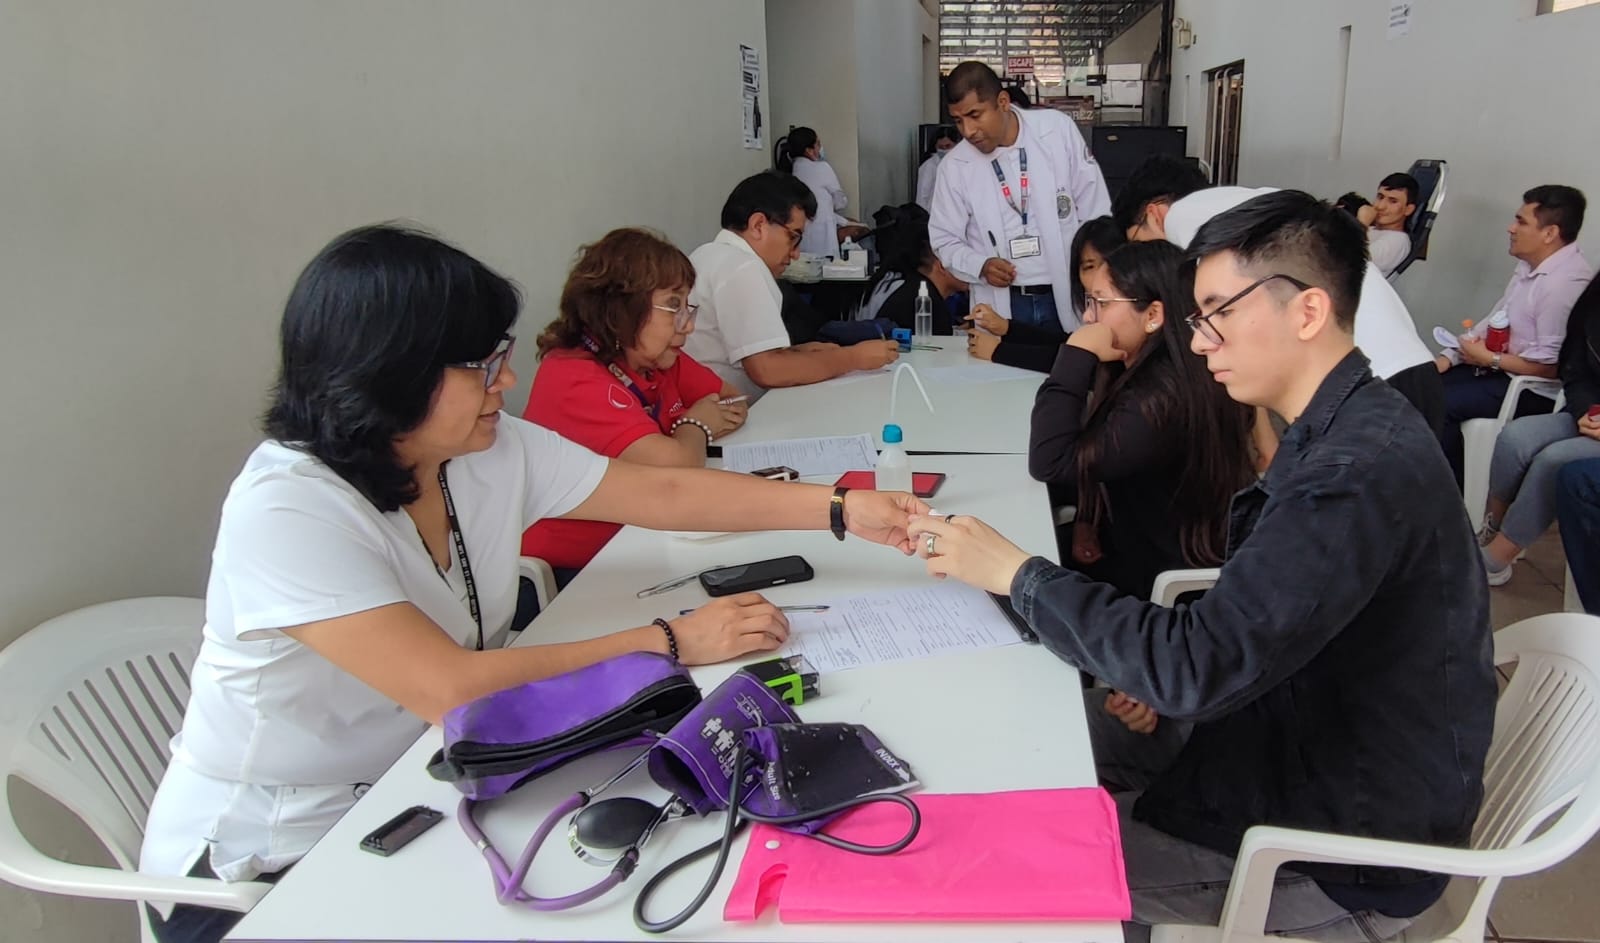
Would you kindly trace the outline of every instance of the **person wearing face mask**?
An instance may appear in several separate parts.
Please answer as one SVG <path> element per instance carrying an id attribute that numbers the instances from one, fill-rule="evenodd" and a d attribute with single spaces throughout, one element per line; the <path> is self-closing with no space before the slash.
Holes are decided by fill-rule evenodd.
<path id="1" fill-rule="evenodd" d="M 812 191 L 792 174 L 769 171 L 748 177 L 736 186 L 721 210 L 721 232 L 689 255 L 697 276 L 688 303 L 697 306 L 696 330 L 686 339 L 684 351 L 754 401 L 768 388 L 796 386 L 819 382 L 857 370 L 877 369 L 898 358 L 898 346 L 893 340 L 867 341 L 847 347 L 824 343 L 793 344 L 782 317 L 783 297 L 776 279 L 796 256 L 809 220 L 820 211 Z"/>
<path id="2" fill-rule="evenodd" d="M 918 170 L 916 187 L 915 202 L 926 211 L 931 211 L 934 188 L 937 178 L 938 167 L 944 156 L 961 140 L 960 135 L 951 127 L 941 127 L 934 138 L 933 149 L 922 162 Z"/>
<path id="3" fill-rule="evenodd" d="M 778 170 L 791 173 L 811 190 L 817 202 L 817 212 L 806 228 L 800 244 L 800 252 L 823 256 L 838 257 L 840 242 L 846 238 L 860 238 L 869 232 L 868 228 L 852 223 L 841 215 L 849 203 L 835 170 L 827 162 L 824 148 L 816 132 L 809 127 L 797 127 L 787 135 L 786 148 Z"/>
<path id="4" fill-rule="evenodd" d="M 1134 243 L 1115 249 L 1085 277 L 1085 324 L 1058 348 L 1053 369 L 1037 394 L 1031 422 L 1029 468 L 1033 477 L 1077 495 L 1070 566 L 1133 596 L 1147 599 L 1156 575 L 1167 569 L 1217 566 L 1222 560 L 1231 495 L 1254 479 L 1249 456 L 1250 409 L 1232 401 L 1189 348 L 1192 330 L 1179 314 L 1192 304 L 1191 272 L 1180 250 L 1166 243 Z"/>
<path id="5" fill-rule="evenodd" d="M 336 237 L 307 267 L 290 293 L 282 321 L 280 373 L 265 420 L 266 439 L 250 454 L 223 502 L 206 595 L 206 617 L 182 723 L 146 823 L 138 870 L 151 875 L 273 881 L 295 863 L 416 740 L 454 708 L 491 693 L 635 652 L 655 652 L 687 665 L 709 664 L 778 648 L 789 635 L 785 616 L 756 592 L 719 598 L 689 613 L 630 627 L 596 625 L 592 638 L 573 642 L 505 647 L 517 600 L 518 535 L 537 520 L 556 517 L 674 530 L 831 529 L 841 540 L 847 532 L 909 552 L 908 513 L 926 513 L 927 505 L 908 494 L 850 491 L 697 468 L 651 466 L 598 455 L 542 427 L 503 412 L 505 392 L 517 383 L 511 360 L 521 295 L 515 285 L 460 250 L 414 229 L 378 224 Z M 242 914 L 182 904 L 153 910 L 152 927 L 160 943 L 212 943 L 226 934 Z M 654 300 L 656 286 L 684 290 L 682 270 L 648 279 L 639 292 Z"/>
<path id="6" fill-rule="evenodd" d="M 948 270 L 970 284 L 973 303 L 986 304 L 1001 318 L 1070 333 L 1080 320 L 1071 308 L 1071 277 L 1068 248 L 1082 222 L 1111 212 L 1111 204 L 1104 178 L 1076 125 L 1062 113 L 1046 109 L 1025 110 L 1015 106 L 991 67 L 972 60 L 953 68 L 944 85 L 949 114 L 966 140 L 949 151 L 939 166 L 930 216 L 930 243 Z"/>
<path id="7" fill-rule="evenodd" d="M 744 423 L 749 406 L 739 391 L 681 350 L 694 328 L 696 308 L 687 301 L 696 276 L 687 256 L 662 237 L 639 228 L 613 230 L 593 245 L 582 248 L 562 291 L 558 315 L 538 339 L 541 360 L 523 417 L 602 455 L 648 465 L 703 467 L 710 442 L 734 431 Z M 547 560 L 563 586 L 621 527 L 603 522 L 543 519 L 523 534 L 523 554 Z"/>

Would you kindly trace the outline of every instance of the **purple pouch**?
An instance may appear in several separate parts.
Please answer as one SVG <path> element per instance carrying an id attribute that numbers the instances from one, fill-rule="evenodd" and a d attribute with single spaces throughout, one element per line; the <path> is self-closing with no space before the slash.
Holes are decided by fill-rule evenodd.
<path id="1" fill-rule="evenodd" d="M 444 716 L 444 748 L 433 756 L 428 768 L 433 778 L 453 783 L 468 799 L 481 800 L 496 798 L 576 758 L 609 749 L 651 745 L 662 732 L 673 729 L 700 701 L 700 693 L 686 669 L 666 656 L 647 652 L 626 654 L 558 676 L 509 688 L 457 707 Z"/>
<path id="2" fill-rule="evenodd" d="M 647 766 L 651 779 L 680 798 L 698 815 L 726 808 L 734 771 L 735 755 L 745 731 L 774 724 L 799 724 L 799 719 L 790 706 L 760 680 L 743 671 L 736 671 L 667 732 L 648 753 Z M 752 769 L 745 772 L 743 790 L 756 786 L 760 772 Z"/>

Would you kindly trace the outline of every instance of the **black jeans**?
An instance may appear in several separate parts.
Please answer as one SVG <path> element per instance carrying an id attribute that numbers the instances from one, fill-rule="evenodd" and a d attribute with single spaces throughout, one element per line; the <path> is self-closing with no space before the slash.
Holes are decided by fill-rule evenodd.
<path id="1" fill-rule="evenodd" d="M 146 904 L 147 913 L 155 936 L 159 943 L 216 943 L 244 918 L 245 913 L 188 904 L 175 905 L 170 916 L 164 921 L 155 908 Z M 205 853 L 188 872 L 188 876 L 215 879 L 216 875 L 209 865 L 209 853 Z M 290 869 L 286 868 L 278 872 L 261 875 L 254 880 L 275 884 Z"/>

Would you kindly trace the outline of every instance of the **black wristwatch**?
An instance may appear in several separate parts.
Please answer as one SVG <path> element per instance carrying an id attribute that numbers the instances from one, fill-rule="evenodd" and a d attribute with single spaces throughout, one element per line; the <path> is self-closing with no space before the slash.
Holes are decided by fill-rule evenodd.
<path id="1" fill-rule="evenodd" d="M 844 487 L 835 487 L 830 503 L 830 529 L 837 540 L 842 541 L 846 538 L 846 529 L 844 517 L 844 496 L 851 489 Z"/>

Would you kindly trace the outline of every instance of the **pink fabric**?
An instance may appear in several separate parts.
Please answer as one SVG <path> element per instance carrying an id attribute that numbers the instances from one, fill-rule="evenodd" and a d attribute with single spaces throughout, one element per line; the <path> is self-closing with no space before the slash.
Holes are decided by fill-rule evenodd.
<path id="1" fill-rule="evenodd" d="M 752 921 L 773 904 L 784 923 L 955 921 L 1016 922 L 1126 920 L 1131 914 L 1115 806 L 1103 789 L 1083 788 L 978 794 L 914 795 L 923 817 L 920 836 L 902 852 L 885 858 L 853 854 L 766 825 L 755 826 L 723 915 L 728 921 Z M 903 834 L 907 824 L 906 810 L 885 803 L 856 810 L 827 828 L 828 834 L 864 844 L 887 844 Z"/>

